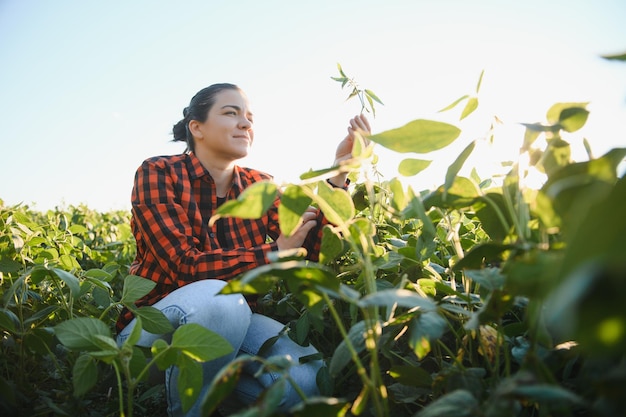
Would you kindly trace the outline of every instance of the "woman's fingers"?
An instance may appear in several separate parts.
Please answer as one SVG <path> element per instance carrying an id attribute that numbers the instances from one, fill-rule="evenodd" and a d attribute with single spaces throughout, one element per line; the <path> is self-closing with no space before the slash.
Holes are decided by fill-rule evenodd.
<path id="1" fill-rule="evenodd" d="M 368 119 L 363 115 L 358 115 L 350 120 L 348 130 L 350 137 L 354 136 L 354 132 L 358 132 L 362 134 L 369 135 L 371 132 L 371 128 Z"/>

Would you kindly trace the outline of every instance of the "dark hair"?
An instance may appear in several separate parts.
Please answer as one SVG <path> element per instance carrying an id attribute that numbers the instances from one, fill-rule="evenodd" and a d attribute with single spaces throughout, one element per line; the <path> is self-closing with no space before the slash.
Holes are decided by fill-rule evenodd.
<path id="1" fill-rule="evenodd" d="M 188 107 L 183 109 L 183 118 L 173 126 L 173 142 L 182 141 L 187 143 L 187 148 L 184 152 L 194 151 L 195 145 L 193 138 L 189 130 L 188 125 L 190 121 L 195 120 L 201 122 L 205 122 L 208 116 L 209 111 L 215 102 L 215 96 L 222 91 L 227 90 L 240 90 L 239 86 L 229 83 L 218 83 L 204 88 L 196 93 L 192 98 Z"/>

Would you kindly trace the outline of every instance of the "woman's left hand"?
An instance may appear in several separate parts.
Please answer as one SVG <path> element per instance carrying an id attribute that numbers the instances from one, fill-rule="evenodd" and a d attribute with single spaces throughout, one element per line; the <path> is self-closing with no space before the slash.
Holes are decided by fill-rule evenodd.
<path id="1" fill-rule="evenodd" d="M 352 158 L 352 152 L 357 132 L 364 138 L 366 146 L 369 142 L 367 138 L 371 133 L 371 130 L 369 122 L 363 113 L 351 119 L 348 128 L 348 135 L 339 144 L 336 151 L 336 155 L 334 165 L 338 166 L 341 162 Z M 329 179 L 332 184 L 338 187 L 342 187 L 345 183 L 347 176 L 347 172 L 341 172 L 334 177 Z"/>
<path id="2" fill-rule="evenodd" d="M 351 119 L 349 123 L 347 136 L 339 144 L 336 151 L 335 165 L 342 161 L 352 158 L 352 151 L 357 131 L 367 141 L 366 137 L 371 134 L 371 130 L 369 122 L 365 115 L 361 114 Z"/>

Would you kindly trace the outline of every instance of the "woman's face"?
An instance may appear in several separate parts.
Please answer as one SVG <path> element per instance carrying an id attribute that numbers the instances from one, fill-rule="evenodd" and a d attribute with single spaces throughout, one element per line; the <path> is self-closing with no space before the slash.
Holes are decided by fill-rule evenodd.
<path id="1" fill-rule="evenodd" d="M 209 112 L 205 123 L 193 120 L 188 124 L 195 141 L 195 152 L 200 159 L 207 158 L 214 163 L 220 161 L 229 163 L 247 156 L 254 137 L 252 128 L 253 122 L 253 116 L 250 110 L 248 99 L 242 91 L 233 89 L 227 89 L 216 94 L 214 103 Z"/>

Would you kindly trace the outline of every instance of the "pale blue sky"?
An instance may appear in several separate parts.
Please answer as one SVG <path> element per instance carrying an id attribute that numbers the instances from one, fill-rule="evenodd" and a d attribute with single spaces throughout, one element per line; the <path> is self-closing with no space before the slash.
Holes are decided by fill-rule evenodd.
<path id="1" fill-rule="evenodd" d="M 273 173 L 281 181 L 297 182 L 301 172 L 330 166 L 337 142 L 344 136 L 348 118 L 361 109 L 356 101 L 344 102 L 347 92 L 329 78 L 336 75 L 337 62 L 364 87 L 373 90 L 384 102 L 372 123 L 374 132 L 395 128 L 417 118 L 432 118 L 455 123 L 464 130 L 458 146 L 485 135 L 495 115 L 504 122 L 495 135 L 500 150 L 479 149 L 474 165 L 498 157 L 494 152 L 517 150 L 522 138 L 519 122 L 543 122 L 547 108 L 559 101 L 589 101 L 591 113 L 587 126 L 574 140 L 587 137 L 598 154 L 612 147 L 626 146 L 626 63 L 603 61 L 599 55 L 626 52 L 626 2 L 622 0 L 576 1 L 433 0 L 341 1 L 326 0 L 306 1 L 138 1 L 0 0 L 0 106 L 1 128 L 0 197 L 7 205 L 23 202 L 39 209 L 83 203 L 97 210 L 128 209 L 134 171 L 143 159 L 154 155 L 180 153 L 185 146 L 170 142 L 171 126 L 182 117 L 182 110 L 196 91 L 215 82 L 235 82 L 248 93 L 255 115 L 256 140 L 250 157 L 240 163 Z M 473 89 L 481 71 L 485 70 L 478 111 L 470 118 L 458 123 L 458 112 L 436 113 L 440 109 Z M 443 182 L 445 170 L 457 151 L 442 152 L 426 173 L 405 181 L 419 191 Z M 398 161 L 410 155 L 396 155 L 379 148 L 380 168 L 386 178 L 396 177 Z"/>

